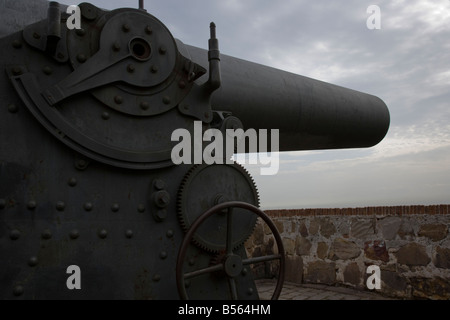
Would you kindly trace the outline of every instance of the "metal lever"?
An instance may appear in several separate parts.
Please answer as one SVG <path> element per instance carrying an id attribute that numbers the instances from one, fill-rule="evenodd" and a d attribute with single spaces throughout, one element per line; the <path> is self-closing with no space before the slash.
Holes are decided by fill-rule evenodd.
<path id="1" fill-rule="evenodd" d="M 211 92 L 217 90 L 221 85 L 220 62 L 220 54 L 218 40 L 216 37 L 216 26 L 214 22 L 210 22 L 210 38 L 208 43 L 209 45 L 208 57 L 209 63 L 209 78 L 207 84 L 208 88 Z"/>

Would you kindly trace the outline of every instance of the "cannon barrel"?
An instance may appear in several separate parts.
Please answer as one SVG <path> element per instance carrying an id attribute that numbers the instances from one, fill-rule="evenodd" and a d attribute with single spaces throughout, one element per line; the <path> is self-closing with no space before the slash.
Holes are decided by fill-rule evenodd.
<path id="1" fill-rule="evenodd" d="M 288 72 L 222 54 L 220 58 L 222 82 L 221 88 L 214 92 L 212 100 L 212 109 L 229 111 L 241 120 L 245 128 L 264 129 L 279 129 L 280 139 L 280 151 L 329 149 L 370 147 L 375 145 L 383 139 L 389 128 L 390 118 L 387 106 L 381 99 L 375 96 Z M 185 45 L 193 61 L 207 68 L 207 50 L 191 46 Z"/>

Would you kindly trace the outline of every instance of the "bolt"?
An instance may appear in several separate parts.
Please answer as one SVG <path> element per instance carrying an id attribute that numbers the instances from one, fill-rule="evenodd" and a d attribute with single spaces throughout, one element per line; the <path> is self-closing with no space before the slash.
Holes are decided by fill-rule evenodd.
<path id="1" fill-rule="evenodd" d="M 42 238 L 46 240 L 51 239 L 52 235 L 51 231 L 48 229 L 47 229 L 43 231 L 41 235 Z"/>
<path id="2" fill-rule="evenodd" d="M 19 286 L 15 286 L 13 290 L 13 294 L 16 296 L 21 296 L 24 292 L 24 288 L 22 286 L 18 285 Z"/>
<path id="3" fill-rule="evenodd" d="M 119 42 L 115 41 L 117 42 L 114 42 L 113 46 L 113 50 L 115 51 L 119 51 L 121 47 L 120 46 Z"/>
<path id="4" fill-rule="evenodd" d="M 90 202 L 88 202 L 84 204 L 84 207 L 85 211 L 91 211 L 93 207 L 93 204 Z"/>
<path id="5" fill-rule="evenodd" d="M 131 239 L 133 236 L 133 231 L 131 230 L 127 230 L 125 233 L 126 238 Z"/>
<path id="6" fill-rule="evenodd" d="M 165 46 L 161 46 L 159 49 L 160 54 L 165 55 L 167 51 L 166 47 Z"/>
<path id="7" fill-rule="evenodd" d="M 125 32 L 129 32 L 130 30 L 130 26 L 127 24 L 123 24 L 122 26 L 122 30 Z"/>
<path id="8" fill-rule="evenodd" d="M 11 231 L 10 234 L 10 239 L 13 240 L 17 240 L 19 239 L 21 234 L 19 230 L 15 229 Z"/>
<path id="9" fill-rule="evenodd" d="M 114 97 L 114 101 L 118 104 L 121 104 L 123 102 L 123 98 L 119 95 L 117 95 Z"/>
<path id="10" fill-rule="evenodd" d="M 150 35 L 151 33 L 152 35 L 152 31 L 153 32 L 151 27 L 147 25 L 145 29 L 145 32 Z"/>
<path id="11" fill-rule="evenodd" d="M 8 111 L 11 113 L 17 113 L 18 109 L 17 105 L 13 104 L 9 104 L 11 105 L 8 105 Z"/>
<path id="12" fill-rule="evenodd" d="M 72 187 L 76 186 L 77 182 L 76 178 L 73 178 L 73 177 L 69 179 L 68 184 L 68 185 Z"/>
<path id="13" fill-rule="evenodd" d="M 71 239 L 77 239 L 79 236 L 79 231 L 76 229 L 75 229 L 71 231 L 69 235 Z"/>
<path id="14" fill-rule="evenodd" d="M 154 189 L 155 187 L 157 190 L 161 190 L 165 188 L 165 182 L 161 179 L 155 179 L 153 182 Z"/>
<path id="15" fill-rule="evenodd" d="M 33 210 L 35 209 L 37 205 L 35 201 L 34 200 L 30 200 L 27 205 L 27 207 L 29 210 Z"/>
<path id="16" fill-rule="evenodd" d="M 28 262 L 28 265 L 32 267 L 36 266 L 38 263 L 38 258 L 34 256 L 30 258 Z"/>
<path id="17" fill-rule="evenodd" d="M 108 120 L 110 118 L 110 114 L 109 113 L 105 111 L 105 112 L 102 113 L 102 117 L 104 120 Z"/>
<path id="18" fill-rule="evenodd" d="M 163 190 L 162 191 L 158 191 L 155 196 L 155 204 L 160 208 L 165 208 L 170 202 L 170 196 L 168 192 Z"/>
<path id="19" fill-rule="evenodd" d="M 157 73 L 159 68 L 157 67 L 159 66 L 153 65 L 151 67 L 151 72 L 153 73 Z"/>
<path id="20" fill-rule="evenodd" d="M 140 108 L 143 110 L 148 110 L 149 106 L 148 102 L 141 102 L 140 104 Z"/>
<path id="21" fill-rule="evenodd" d="M 99 231 L 98 235 L 101 239 L 105 239 L 107 236 L 107 231 L 104 229 L 103 229 Z"/>
<path id="22" fill-rule="evenodd" d="M 170 97 L 166 96 L 164 96 L 163 99 L 163 103 L 166 104 L 170 104 Z"/>
<path id="23" fill-rule="evenodd" d="M 53 71 L 49 66 L 45 66 L 43 69 L 43 72 L 47 75 L 51 75 Z"/>
<path id="24" fill-rule="evenodd" d="M 167 211 L 164 209 L 160 210 L 157 210 L 156 214 L 155 219 L 157 222 L 161 222 L 164 221 L 167 216 Z"/>
<path id="25" fill-rule="evenodd" d="M 59 211 L 63 211 L 65 208 L 65 203 L 62 201 L 58 201 L 56 204 L 56 209 Z"/>
<path id="26" fill-rule="evenodd" d="M 77 60 L 81 63 L 82 63 L 86 62 L 87 58 L 84 54 L 81 53 L 77 55 Z"/>
<path id="27" fill-rule="evenodd" d="M 127 67 L 127 71 L 130 73 L 133 73 L 135 70 L 135 66 L 133 64 L 129 64 Z"/>

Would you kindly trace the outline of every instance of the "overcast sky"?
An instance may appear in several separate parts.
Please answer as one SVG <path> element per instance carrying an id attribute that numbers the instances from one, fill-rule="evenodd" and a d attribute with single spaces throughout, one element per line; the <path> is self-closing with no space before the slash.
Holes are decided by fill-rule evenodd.
<path id="1" fill-rule="evenodd" d="M 450 203 L 450 0 L 398 0 L 380 1 L 348 0 L 284 0 L 280 1 L 252 0 L 145 0 L 145 8 L 165 24 L 175 37 L 190 45 L 207 48 L 210 21 L 216 22 L 221 53 L 230 55 L 375 95 L 384 100 L 390 110 L 391 124 L 388 134 L 380 144 L 372 148 L 282 153 L 279 173 L 274 176 L 261 176 L 257 167 L 249 168 L 259 188 L 262 208 L 352 207 L 380 205 L 437 204 Z M 138 6 L 138 0 L 95 0 L 89 2 L 107 9 Z M 378 5 L 381 10 L 381 30 L 370 30 L 365 23 L 370 15 L 366 9 L 371 5 Z"/>

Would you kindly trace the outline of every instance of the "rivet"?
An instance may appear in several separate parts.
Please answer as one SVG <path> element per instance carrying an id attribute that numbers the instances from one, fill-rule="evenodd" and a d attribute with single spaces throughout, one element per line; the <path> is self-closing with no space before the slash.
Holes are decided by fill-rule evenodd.
<path id="1" fill-rule="evenodd" d="M 175 235 L 174 234 L 173 230 L 169 230 L 166 232 L 166 236 L 169 238 L 171 238 Z"/>
<path id="2" fill-rule="evenodd" d="M 56 209 L 59 211 L 63 211 L 65 208 L 65 203 L 62 201 L 58 201 L 56 204 Z"/>
<path id="3" fill-rule="evenodd" d="M 76 229 L 75 229 L 71 231 L 69 235 L 71 239 L 77 239 L 79 236 L 79 231 Z"/>
<path id="4" fill-rule="evenodd" d="M 249 296 L 253 294 L 254 293 L 254 289 L 252 288 L 248 288 L 247 293 Z"/>
<path id="5" fill-rule="evenodd" d="M 114 203 L 113 205 L 112 203 L 111 209 L 114 213 L 115 212 L 119 211 L 120 207 L 118 203 Z"/>
<path id="6" fill-rule="evenodd" d="M 119 51 L 121 47 L 119 43 L 119 42 L 116 41 L 113 45 L 112 47 L 114 51 Z"/>
<path id="7" fill-rule="evenodd" d="M 13 67 L 12 72 L 14 75 L 21 75 L 22 73 L 22 69 L 19 67 Z"/>
<path id="8" fill-rule="evenodd" d="M 149 106 L 148 102 L 141 102 L 140 104 L 140 108 L 143 110 L 148 110 Z"/>
<path id="9" fill-rule="evenodd" d="M 37 205 L 35 201 L 34 200 L 30 200 L 27 205 L 27 207 L 29 210 L 33 210 L 35 209 Z"/>
<path id="10" fill-rule="evenodd" d="M 160 208 L 165 208 L 170 202 L 170 196 L 168 192 L 163 190 L 164 191 L 159 191 L 156 193 L 155 200 L 155 204 Z"/>
<path id="11" fill-rule="evenodd" d="M 152 73 L 157 73 L 159 68 L 157 67 L 159 66 L 153 65 L 152 65 L 150 70 L 151 70 Z"/>
<path id="12" fill-rule="evenodd" d="M 153 277 L 153 281 L 155 282 L 159 282 L 161 278 L 162 277 L 158 274 L 155 274 Z"/>
<path id="13" fill-rule="evenodd" d="M 45 66 L 43 69 L 43 72 L 48 75 L 51 75 L 53 71 L 49 66 Z"/>
<path id="14" fill-rule="evenodd" d="M 142 204 L 138 205 L 138 206 L 137 210 L 142 213 L 143 212 L 145 211 L 145 206 Z"/>
<path id="15" fill-rule="evenodd" d="M 133 73 L 135 70 L 135 66 L 133 64 L 129 64 L 127 67 L 127 71 L 130 73 Z"/>
<path id="16" fill-rule="evenodd" d="M 167 257 L 167 252 L 163 251 L 161 251 L 159 256 L 160 256 L 161 259 L 166 259 Z"/>
<path id="17" fill-rule="evenodd" d="M 0 199 L 0 209 L 4 209 L 6 206 L 6 200 L 4 199 Z"/>
<path id="18" fill-rule="evenodd" d="M 180 81 L 178 85 L 179 85 L 179 88 L 184 89 L 186 86 L 186 82 L 182 80 L 183 81 Z"/>
<path id="19" fill-rule="evenodd" d="M 11 113 L 16 113 L 18 112 L 18 108 L 17 105 L 13 104 L 9 104 L 11 105 L 8 105 L 8 111 Z"/>
<path id="20" fill-rule="evenodd" d="M 129 32 L 130 30 L 130 26 L 127 24 L 123 24 L 122 26 L 122 30 L 125 32 Z"/>
<path id="21" fill-rule="evenodd" d="M 161 46 L 159 49 L 160 54 L 164 55 L 165 53 L 166 55 L 167 50 L 165 46 Z"/>
<path id="22" fill-rule="evenodd" d="M 117 95 L 114 97 L 114 101 L 118 104 L 121 104 L 123 102 L 123 98 L 119 95 Z"/>
<path id="23" fill-rule="evenodd" d="M 247 268 L 243 268 L 242 272 L 240 273 L 244 276 L 248 274 L 248 272 Z"/>
<path id="24" fill-rule="evenodd" d="M 170 97 L 166 96 L 164 96 L 163 99 L 163 103 L 165 104 L 169 104 L 171 100 L 170 101 Z"/>
<path id="25" fill-rule="evenodd" d="M 107 231 L 104 229 L 103 229 L 99 231 L 98 235 L 101 239 L 105 239 L 107 236 Z"/>
<path id="26" fill-rule="evenodd" d="M 70 178 L 68 182 L 68 185 L 72 187 L 76 186 L 77 182 L 77 179 L 75 178 Z"/>
<path id="27" fill-rule="evenodd" d="M 22 286 L 18 285 L 19 286 L 15 286 L 13 290 L 13 294 L 16 296 L 21 296 L 24 292 L 24 288 Z"/>
<path id="28" fill-rule="evenodd" d="M 110 118 L 110 114 L 109 113 L 105 111 L 105 112 L 102 113 L 102 117 L 104 120 L 108 120 Z"/>
<path id="29" fill-rule="evenodd" d="M 78 54 L 77 56 L 77 60 L 81 63 L 87 62 L 86 61 L 87 59 L 85 55 L 83 54 Z"/>
<path id="30" fill-rule="evenodd" d="M 193 266 L 195 263 L 195 259 L 194 258 L 190 258 L 188 262 L 190 266 Z"/>
<path id="31" fill-rule="evenodd" d="M 10 239 L 13 240 L 17 240 L 19 239 L 21 234 L 19 230 L 15 229 L 11 231 L 10 234 Z"/>
<path id="32" fill-rule="evenodd" d="M 131 239 L 133 236 L 134 235 L 132 230 L 126 230 L 125 234 L 126 238 Z"/>
<path id="33" fill-rule="evenodd" d="M 161 179 L 155 179 L 153 182 L 154 189 L 155 187 L 157 190 L 161 190 L 165 188 L 165 182 Z"/>
<path id="34" fill-rule="evenodd" d="M 145 29 L 145 32 L 150 35 L 151 33 L 152 35 L 152 31 L 153 32 L 151 27 L 147 25 Z"/>
<path id="35" fill-rule="evenodd" d="M 41 235 L 42 239 L 49 240 L 47 239 L 51 239 L 52 235 L 51 231 L 48 229 L 47 229 L 43 231 Z"/>
<path id="36" fill-rule="evenodd" d="M 84 205 L 84 210 L 87 211 L 91 211 L 93 207 L 93 204 L 90 202 L 86 202 Z"/>
<path id="37" fill-rule="evenodd" d="M 22 46 L 22 42 L 19 40 L 15 40 L 12 42 L 12 46 L 17 49 L 21 48 Z"/>
<path id="38" fill-rule="evenodd" d="M 33 38 L 38 39 L 42 38 L 41 37 L 40 34 L 39 34 L 36 32 L 33 33 Z"/>
<path id="39" fill-rule="evenodd" d="M 167 211 L 164 209 L 159 209 L 161 210 L 157 210 L 155 218 L 156 221 L 161 222 L 165 220 L 167 216 Z"/>
<path id="40" fill-rule="evenodd" d="M 79 29 L 76 29 L 76 34 L 79 36 L 84 36 L 86 33 L 85 29 L 81 29 L 83 28 Z"/>
<path id="41" fill-rule="evenodd" d="M 88 164 L 88 162 L 84 159 L 78 159 L 76 162 L 75 167 L 80 170 L 82 170 L 86 169 L 86 168 Z"/>
<path id="42" fill-rule="evenodd" d="M 28 265 L 32 267 L 36 266 L 38 263 L 38 258 L 34 256 L 30 258 L 28 262 Z"/>

